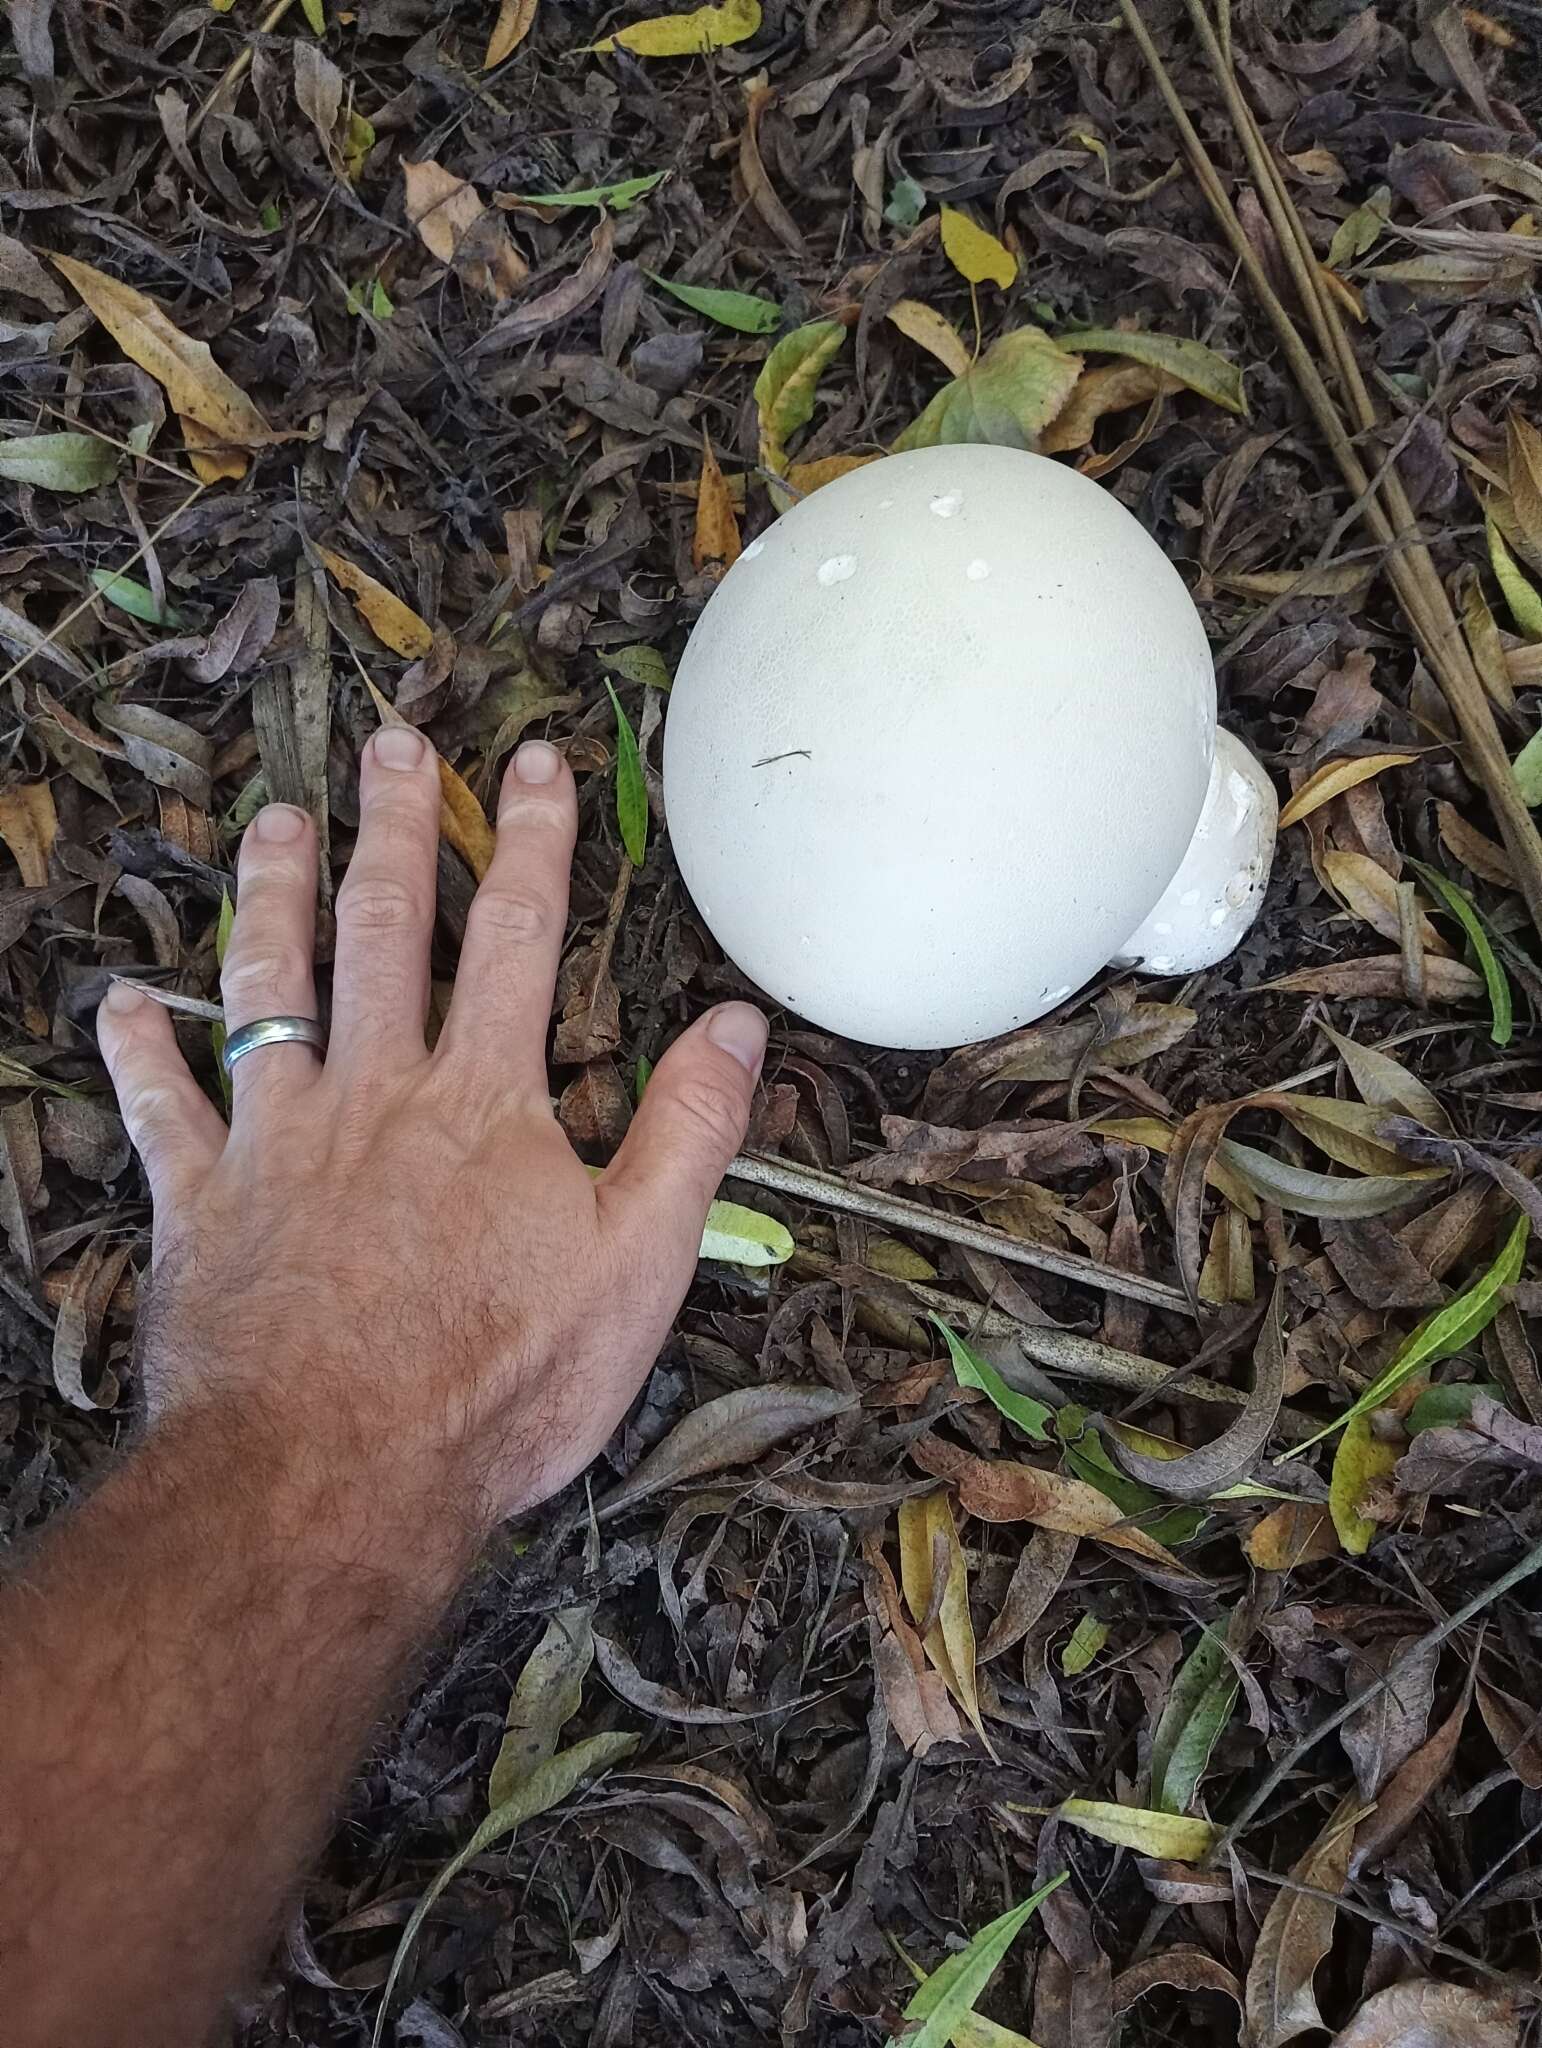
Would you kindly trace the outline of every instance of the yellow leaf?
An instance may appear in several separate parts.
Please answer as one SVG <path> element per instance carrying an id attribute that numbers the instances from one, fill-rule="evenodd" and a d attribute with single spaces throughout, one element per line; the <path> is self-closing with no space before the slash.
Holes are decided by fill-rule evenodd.
<path id="1" fill-rule="evenodd" d="M 1496 522 L 1491 515 L 1487 522 L 1488 543 L 1492 567 L 1517 627 L 1531 640 L 1542 640 L 1542 596 L 1524 575 L 1507 546 Z"/>
<path id="2" fill-rule="evenodd" d="M 936 357 L 953 376 L 963 375 L 969 368 L 972 360 L 971 351 L 950 321 L 938 311 L 918 300 L 903 298 L 890 308 L 887 318 L 900 332 Z"/>
<path id="3" fill-rule="evenodd" d="M 741 551 L 740 535 L 729 488 L 704 428 L 702 472 L 697 494 L 697 506 L 692 548 L 692 565 L 699 573 L 711 563 L 719 564 L 720 572 L 736 561 Z"/>
<path id="4" fill-rule="evenodd" d="M 46 886 L 48 879 L 48 856 L 57 834 L 57 817 L 50 787 L 44 782 L 16 786 L 0 794 L 0 837 L 16 859 L 24 885 L 30 888 Z"/>
<path id="5" fill-rule="evenodd" d="M 1337 796 L 1393 767 L 1410 764 L 1418 756 L 1405 752 L 1387 752 L 1356 758 L 1341 758 L 1326 763 L 1305 781 L 1281 810 L 1278 822 L 1281 829 L 1300 821 Z"/>
<path id="6" fill-rule="evenodd" d="M 1079 1618 L 1071 1636 L 1061 1653 L 1061 1666 L 1065 1676 L 1074 1677 L 1088 1669 L 1106 1643 L 1110 1632 L 1110 1625 L 1088 1611 Z"/>
<path id="7" fill-rule="evenodd" d="M 941 209 L 941 239 L 944 252 L 957 271 L 972 285 L 993 282 L 1004 288 L 1011 286 L 1017 275 L 1016 258 L 995 236 L 979 226 L 967 214 L 944 205 Z"/>
<path id="8" fill-rule="evenodd" d="M 1070 452 L 1089 445 L 1098 421 L 1107 413 L 1127 410 L 1151 400 L 1156 394 L 1181 388 L 1178 380 L 1144 364 L 1128 362 L 1082 372 L 1067 403 L 1042 436 L 1040 446 L 1044 454 Z"/>
<path id="9" fill-rule="evenodd" d="M 219 368 L 206 344 L 184 335 L 152 299 L 90 265 L 56 255 L 50 259 L 121 348 L 138 365 L 164 386 L 175 411 L 204 428 L 217 444 L 248 448 L 264 445 L 273 439 L 269 426 L 247 395 Z"/>
<path id="10" fill-rule="evenodd" d="M 846 328 L 837 321 L 818 321 L 800 327 L 777 343 L 761 370 L 753 389 L 759 412 L 760 459 L 763 467 L 780 476 L 787 468 L 786 441 L 811 418 L 819 375 L 845 342 Z"/>
<path id="11" fill-rule="evenodd" d="M 1243 1545 L 1247 1558 L 1257 1569 L 1281 1572 L 1335 1555 L 1334 1531 L 1327 1508 L 1319 1504 L 1291 1502 L 1268 1513 L 1254 1528 Z"/>
<path id="12" fill-rule="evenodd" d="M 1092 1133 L 1147 1147 L 1165 1157 L 1171 1151 L 1174 1129 L 1155 1116 L 1142 1116 L 1129 1118 L 1098 1118 L 1087 1126 Z M 1206 1182 L 1252 1221 L 1260 1221 L 1262 1212 L 1258 1199 L 1243 1180 L 1218 1160 L 1212 1159 L 1206 1170 Z"/>
<path id="13" fill-rule="evenodd" d="M 537 0 L 502 0 L 499 14 L 490 38 L 483 64 L 484 71 L 494 68 L 507 59 L 529 34 L 536 15 Z"/>
<path id="14" fill-rule="evenodd" d="M 1220 1830 L 1207 1820 L 1107 1802 L 1073 1798 L 1063 1801 L 1058 1810 L 1063 1819 L 1106 1842 L 1164 1860 L 1195 1863 L 1208 1854 L 1219 1837 Z"/>
<path id="15" fill-rule="evenodd" d="M 1331 849 L 1320 856 L 1323 879 L 1351 914 L 1394 942 L 1400 940 L 1400 923 L 1395 882 L 1377 862 L 1365 854 Z M 1417 915 L 1417 928 L 1422 949 L 1427 953 L 1446 957 L 1451 951 L 1421 910 Z"/>
<path id="16" fill-rule="evenodd" d="M 231 446 L 191 417 L 179 416 L 179 424 L 190 463 L 199 481 L 209 484 L 228 479 L 238 480 L 246 474 L 249 464 L 247 456 L 241 449 Z"/>
<path id="17" fill-rule="evenodd" d="M 922 1497 L 912 1497 L 901 1503 L 898 1514 L 902 1581 L 906 1602 L 919 1628 L 926 1625 L 935 1601 L 938 1610 L 922 1641 L 926 1654 L 982 1739 L 990 1747 L 980 1716 L 976 1679 L 976 1648 L 968 1601 L 967 1568 L 946 1490 Z M 939 1560 L 946 1560 L 946 1578 L 938 1601 L 935 1568 Z"/>
<path id="18" fill-rule="evenodd" d="M 622 29 L 587 48 L 598 54 L 621 48 L 641 57 L 672 57 L 696 55 L 742 42 L 758 34 L 762 19 L 760 0 L 724 0 L 724 4 L 700 7 L 688 13 L 647 18 Z"/>
<path id="19" fill-rule="evenodd" d="M 415 660 L 425 657 L 433 647 L 433 634 L 426 621 L 375 578 L 329 548 L 319 547 L 317 552 L 333 580 L 353 597 L 358 609 L 381 643 L 404 657 Z"/>
<path id="20" fill-rule="evenodd" d="M 479 883 L 484 878 L 491 863 L 495 843 L 493 831 L 478 800 L 456 771 L 440 756 L 437 761 L 441 793 L 439 828 L 441 836 L 464 860 Z M 363 677 L 383 725 L 409 726 L 411 722 L 403 717 L 367 676 Z"/>
<path id="21" fill-rule="evenodd" d="M 1354 1556 L 1366 1553 L 1379 1525 L 1360 1512 L 1371 1486 L 1390 1475 L 1402 1453 L 1393 1445 L 1374 1437 L 1370 1414 L 1354 1415 L 1343 1430 L 1336 1448 L 1330 1483 L 1330 1513 L 1344 1551 Z"/>

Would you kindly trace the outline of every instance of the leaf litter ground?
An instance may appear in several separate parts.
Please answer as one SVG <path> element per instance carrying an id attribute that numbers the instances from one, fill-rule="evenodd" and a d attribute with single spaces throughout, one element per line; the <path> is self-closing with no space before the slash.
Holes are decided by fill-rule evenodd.
<path id="1" fill-rule="evenodd" d="M 449 983 L 501 761 L 530 732 L 562 744 L 580 777 L 583 826 L 552 1054 L 564 1125 L 590 1159 L 614 1148 L 650 1064 L 689 1015 L 742 987 L 693 914 L 671 862 L 656 775 L 669 669 L 721 569 L 790 499 L 893 445 L 979 434 L 1037 445 L 1103 479 L 1184 569 L 1217 650 L 1223 710 L 1293 800 L 1264 914 L 1234 960 L 1181 984 L 1102 980 L 1040 1026 L 942 1060 L 875 1052 L 779 1017 L 751 1143 L 765 1159 L 839 1176 L 857 1208 L 756 1194 L 793 1236 L 719 1237 L 635 1412 L 590 1480 L 502 1539 L 368 1764 L 236 2037 L 244 2043 L 529 2043 L 1230 2042 L 1512 2046 L 1534 2025 L 1542 1877 L 1542 1623 L 1527 1560 L 1542 1534 L 1541 1284 L 1529 1276 L 1542 977 L 1511 857 L 1391 587 L 1190 176 L 1130 35 L 1086 7 L 728 4 L 663 28 L 557 0 L 209 10 L 13 2 L 4 62 L 0 253 L 7 744 L 1 803 L 0 1528 L 14 1545 L 88 1480 L 135 1409 L 130 1333 L 149 1214 L 89 1033 L 110 974 L 159 990 L 212 1091 L 217 966 L 235 838 L 265 796 L 306 803 L 340 872 L 355 828 L 357 750 L 383 714 L 427 726 L 447 762 L 437 972 Z M 1235 10 L 1233 61 L 1388 424 L 1365 458 L 1397 460 L 1529 799 L 1542 668 L 1538 113 L 1542 41 L 1534 10 L 1318 6 Z M 1180 8 L 1148 14 L 1268 274 L 1288 293 L 1284 256 Z"/>

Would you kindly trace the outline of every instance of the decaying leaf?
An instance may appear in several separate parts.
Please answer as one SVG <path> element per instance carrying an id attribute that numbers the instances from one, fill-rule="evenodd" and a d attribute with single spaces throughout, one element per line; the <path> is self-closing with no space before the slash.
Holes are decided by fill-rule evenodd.
<path id="1" fill-rule="evenodd" d="M 529 34 L 536 16 L 538 0 L 502 0 L 483 61 L 483 71 L 491 70 L 502 63 L 516 50 Z"/>
<path id="2" fill-rule="evenodd" d="M 447 265 L 452 263 L 469 284 L 501 304 L 529 278 L 529 267 L 510 240 L 497 212 L 484 204 L 474 186 L 432 160 L 403 161 L 406 215 L 430 253 Z"/>
<path id="3" fill-rule="evenodd" d="M 698 55 L 745 41 L 759 32 L 762 16 L 761 0 L 723 0 L 723 4 L 703 6 L 686 13 L 654 17 L 628 25 L 588 48 L 601 54 L 621 47 L 636 56 L 658 58 Z"/>
<path id="4" fill-rule="evenodd" d="M 1415 1978 L 1384 1989 L 1369 1998 L 1349 2025 L 1335 2035 L 1329 2048 L 1520 2048 L 1520 2015 L 1514 1999 L 1502 1991 Z"/>
<path id="5" fill-rule="evenodd" d="M 1279 1279 L 1254 1354 L 1254 1384 L 1244 1409 L 1227 1430 L 1210 1444 L 1169 1461 L 1138 1453 L 1114 1435 L 1112 1439 L 1118 1461 L 1140 1482 L 1174 1498 L 1189 1501 L 1205 1500 L 1234 1484 L 1249 1471 L 1267 1443 L 1279 1413 L 1285 1382 L 1285 1354 L 1282 1321 L 1284 1278 Z"/>
<path id="6" fill-rule="evenodd" d="M 1040 436 L 1040 449 L 1047 454 L 1077 451 L 1090 443 L 1098 422 L 1106 415 L 1149 403 L 1156 396 L 1181 388 L 1177 380 L 1146 364 L 1127 362 L 1083 371 L 1066 403 Z"/>
<path id="7" fill-rule="evenodd" d="M 754 395 L 759 411 L 760 459 L 763 467 L 781 476 L 787 469 L 787 440 L 812 418 L 816 388 L 822 371 L 844 344 L 847 329 L 837 321 L 818 321 L 798 328 L 778 342 L 767 359 L 754 385 Z"/>
<path id="8" fill-rule="evenodd" d="M 1027 326 L 1000 337 L 971 368 L 943 389 L 893 444 L 894 452 L 945 444 L 981 442 L 1036 450 L 1042 430 L 1060 413 L 1081 374 L 1081 358 L 1067 353 L 1043 330 Z"/>
<path id="9" fill-rule="evenodd" d="M 1407 765 L 1418 757 L 1406 752 L 1340 758 L 1324 764 L 1305 781 L 1281 810 L 1278 823 L 1281 829 L 1299 822 L 1336 797 L 1391 768 Z"/>
<path id="10" fill-rule="evenodd" d="M 511 1695 L 504 1736 L 489 1777 L 488 1804 L 493 1811 L 507 1803 L 523 1783 L 555 1754 L 561 1730 L 579 1707 L 584 1680 L 593 1662 L 593 1605 L 586 1603 L 559 1610 L 551 1616 L 541 1637 L 522 1668 Z"/>
<path id="11" fill-rule="evenodd" d="M 0 837 L 15 858 L 25 887 L 43 888 L 48 882 L 48 859 L 59 829 L 52 791 L 46 782 L 16 785 L 0 793 Z"/>
<path id="12" fill-rule="evenodd" d="M 1269 1512 L 1254 1528 L 1243 1546 L 1250 1561 L 1257 1569 L 1284 1572 L 1337 1554 L 1336 1534 L 1327 1506 L 1304 1503 L 1289 1503 Z"/>
<path id="13" fill-rule="evenodd" d="M 1108 1843 L 1167 1861 L 1188 1863 L 1201 1861 L 1215 1845 L 1221 1831 L 1208 1820 L 1148 1809 L 1073 1797 L 1062 1802 L 1057 1811 L 1064 1820 Z"/>
<path id="14" fill-rule="evenodd" d="M 1355 1798 L 1342 1800 L 1316 1839 L 1289 1873 L 1297 1884 L 1313 1888 L 1310 1893 L 1282 1887 L 1275 1894 L 1261 1927 L 1245 1986 L 1246 2018 L 1254 2048 L 1280 2048 L 1301 2034 L 1324 2025 L 1312 1987 L 1316 1971 L 1332 1944 L 1337 1912 L 1336 1898 L 1346 1883 L 1359 1806 Z"/>
<path id="15" fill-rule="evenodd" d="M 602 1502 L 598 1511 L 602 1521 L 647 1495 L 699 1475 L 754 1461 L 779 1443 L 852 1410 L 858 1397 L 821 1386 L 804 1386 L 781 1382 L 730 1391 L 699 1406 L 669 1433 Z"/>
<path id="16" fill-rule="evenodd" d="M 731 495 L 707 434 L 703 428 L 702 447 L 702 471 L 697 493 L 697 506 L 692 545 L 692 564 L 699 574 L 715 563 L 721 572 L 737 560 L 741 551 L 740 533 Z"/>
<path id="17" fill-rule="evenodd" d="M 901 298 L 888 310 L 887 319 L 905 336 L 927 350 L 955 376 L 966 374 L 972 360 L 971 351 L 951 322 L 933 307 L 915 299 Z"/>
<path id="18" fill-rule="evenodd" d="M 1330 1483 L 1329 1510 L 1342 1547 L 1348 1555 L 1364 1555 L 1373 1540 L 1379 1524 L 1362 1511 L 1373 1489 L 1389 1480 L 1399 1461 L 1400 1447 L 1376 1435 L 1370 1413 L 1353 1414 L 1346 1423 L 1335 1451 Z"/>
<path id="19" fill-rule="evenodd" d="M 1081 354 L 1113 354 L 1125 357 L 1163 373 L 1229 411 L 1245 415 L 1247 408 L 1241 373 L 1237 366 L 1203 344 L 1187 338 L 1109 328 L 1091 328 L 1062 334 L 1057 339 L 1063 347 Z"/>
<path id="20" fill-rule="evenodd" d="M 1175 1677 L 1169 1697 L 1153 1732 L 1150 1765 L 1151 1799 L 1160 1813 L 1185 1814 L 1193 1801 L 1216 1744 L 1230 1720 L 1241 1685 L 1227 1653 L 1223 1628 L 1213 1625 L 1205 1629 Z"/>

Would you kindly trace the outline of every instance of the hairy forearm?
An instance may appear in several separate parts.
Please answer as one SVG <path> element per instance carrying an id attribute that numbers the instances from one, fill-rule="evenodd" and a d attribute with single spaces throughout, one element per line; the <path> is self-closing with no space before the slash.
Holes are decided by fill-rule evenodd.
<path id="1" fill-rule="evenodd" d="M 274 1932 L 275 1909 L 318 1845 L 348 1772 L 417 1647 L 434 1626 L 475 1552 L 475 1530 L 440 1487 L 396 1483 L 351 1444 L 324 1449 L 309 1433 L 215 1403 L 169 1421 L 42 1544 L 0 1597 L 0 1728 L 8 1792 L 0 1820 L 0 2007 L 10 2048 L 202 2041 Z"/>

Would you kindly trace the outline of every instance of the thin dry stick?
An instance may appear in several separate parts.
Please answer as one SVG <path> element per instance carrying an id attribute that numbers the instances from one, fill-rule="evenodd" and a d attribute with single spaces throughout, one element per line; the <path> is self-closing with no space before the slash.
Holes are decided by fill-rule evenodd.
<path id="1" fill-rule="evenodd" d="M 748 1152 L 735 1159 L 725 1177 L 794 1197 L 818 1206 L 969 1248 L 1100 1290 L 1188 1314 L 1188 1299 L 1174 1286 L 1114 1267 L 1085 1255 L 1061 1252 L 1025 1242 L 996 1227 L 954 1216 L 890 1194 L 862 1187 L 833 1174 Z"/>
<path id="2" fill-rule="evenodd" d="M 1119 0 L 1121 11 L 1147 63 L 1191 161 L 1198 182 L 1274 330 L 1294 376 L 1351 492 L 1366 496 L 1365 521 L 1388 552 L 1387 567 L 1411 626 L 1449 702 L 1516 869 L 1519 886 L 1537 931 L 1542 934 L 1542 842 L 1514 776 L 1489 703 L 1395 470 L 1388 478 L 1384 507 L 1311 353 L 1272 286 L 1142 19 L 1137 0 Z M 1313 270 L 1302 292 L 1315 326 L 1320 312 L 1335 362 L 1362 423 L 1375 414 L 1331 303 L 1322 296 Z M 1306 269 L 1288 219 L 1282 237 L 1282 253 Z M 1269 169 L 1258 172 L 1266 203 L 1279 192 Z M 1246 149 L 1249 118 L 1244 107 L 1242 139 Z M 1206 20 L 1209 44 L 1220 54 Z M 1224 92 L 1228 75 L 1218 70 Z"/>
<path id="3" fill-rule="evenodd" d="M 228 91 L 244 77 L 252 62 L 253 46 L 249 41 L 231 62 L 204 103 L 194 114 L 188 124 L 187 135 L 189 141 L 196 134 L 207 114 L 213 110 Z M 293 4 L 293 0 L 274 0 L 274 4 L 258 24 L 256 34 L 270 33 L 280 24 Z"/>

